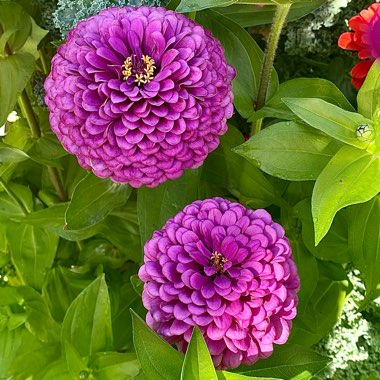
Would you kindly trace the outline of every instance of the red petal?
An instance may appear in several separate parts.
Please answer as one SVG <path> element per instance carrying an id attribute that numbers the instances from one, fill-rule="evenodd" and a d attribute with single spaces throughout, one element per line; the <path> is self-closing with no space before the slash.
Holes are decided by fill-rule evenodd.
<path id="1" fill-rule="evenodd" d="M 361 61 L 356 64 L 352 69 L 351 72 L 351 76 L 358 79 L 365 78 L 368 72 L 374 61 L 375 60 L 364 60 L 366 61 Z"/>
<path id="2" fill-rule="evenodd" d="M 341 34 L 338 40 L 338 46 L 344 49 L 351 50 L 358 50 L 360 49 L 359 45 L 356 44 L 354 40 L 354 33 L 352 32 L 346 32 L 342 34 Z"/>
<path id="3" fill-rule="evenodd" d="M 360 89 L 364 82 L 365 78 L 358 79 L 356 78 L 352 78 L 351 82 L 354 87 L 358 90 Z"/>
<path id="4" fill-rule="evenodd" d="M 349 27 L 354 30 L 357 31 L 365 31 L 368 29 L 368 25 L 362 17 L 357 15 L 357 16 L 352 17 L 348 22 Z"/>

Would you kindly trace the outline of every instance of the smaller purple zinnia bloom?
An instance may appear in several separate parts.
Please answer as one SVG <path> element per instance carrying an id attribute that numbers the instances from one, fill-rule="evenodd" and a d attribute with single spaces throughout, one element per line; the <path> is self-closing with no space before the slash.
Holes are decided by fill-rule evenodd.
<path id="1" fill-rule="evenodd" d="M 52 69 L 45 83 L 46 94 L 45 101 L 50 111 L 50 121 L 51 127 L 67 151 L 76 155 L 80 164 L 86 169 L 90 169 L 99 177 L 109 177 L 116 182 L 127 183 L 135 187 L 146 186 L 153 187 L 167 180 L 180 177 L 184 170 L 201 166 L 208 154 L 219 145 L 219 137 L 227 131 L 226 121 L 233 113 L 232 81 L 236 72 L 225 60 L 223 47 L 210 33 L 197 23 L 176 12 L 154 7 L 114 7 L 102 11 L 97 15 L 81 22 L 69 32 L 66 42 L 60 46 L 52 61 Z"/>
<path id="2" fill-rule="evenodd" d="M 152 239 L 145 244 L 144 265 L 140 268 L 139 276 L 144 283 L 143 302 L 148 311 L 146 319 L 148 325 L 172 344 L 177 344 L 180 351 L 185 352 L 194 326 L 198 326 L 203 334 L 215 366 L 222 369 L 234 368 L 242 364 L 249 365 L 272 354 L 274 344 L 283 344 L 287 341 L 298 301 L 296 293 L 299 288 L 299 279 L 289 243 L 281 226 L 273 221 L 269 213 L 261 209 L 255 211 L 221 198 L 193 202 L 168 221 L 162 229 L 154 232 Z"/>

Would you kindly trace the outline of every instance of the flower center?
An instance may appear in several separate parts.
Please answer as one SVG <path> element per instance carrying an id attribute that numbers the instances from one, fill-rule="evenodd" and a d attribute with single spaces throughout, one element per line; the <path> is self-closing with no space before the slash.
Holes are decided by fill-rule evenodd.
<path id="1" fill-rule="evenodd" d="M 147 55 L 142 55 L 141 59 L 138 59 L 135 54 L 134 54 L 125 59 L 122 68 L 123 80 L 127 80 L 131 77 L 136 79 L 134 80 L 139 86 L 142 84 L 149 83 L 154 77 L 154 71 L 156 68 L 154 65 L 156 61 Z"/>
<path id="2" fill-rule="evenodd" d="M 219 274 L 224 273 L 224 265 L 228 260 L 228 259 L 224 257 L 221 253 L 217 252 L 213 252 L 210 258 L 210 262 L 215 268 L 217 273 Z"/>

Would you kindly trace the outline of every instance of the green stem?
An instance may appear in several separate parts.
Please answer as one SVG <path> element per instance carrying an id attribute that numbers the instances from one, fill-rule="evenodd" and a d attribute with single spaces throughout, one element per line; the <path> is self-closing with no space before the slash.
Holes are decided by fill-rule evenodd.
<path id="1" fill-rule="evenodd" d="M 282 29 L 291 6 L 291 4 L 278 4 L 276 10 L 273 20 L 272 26 L 267 45 L 266 51 L 264 57 L 260 78 L 258 93 L 257 98 L 255 104 L 255 109 L 256 111 L 262 108 L 265 104 L 268 89 L 271 75 L 273 68 L 273 64 L 278 44 Z M 258 133 L 261 129 L 261 123 L 255 122 L 252 128 L 252 134 Z"/>
<path id="2" fill-rule="evenodd" d="M 28 215 L 29 212 L 22 202 L 8 185 L 0 175 L 0 183 L 6 192 L 18 205 L 22 211 L 24 215 Z"/>
<path id="3" fill-rule="evenodd" d="M 64 188 L 57 169 L 55 167 L 49 166 L 48 165 L 48 170 L 50 178 L 50 179 L 59 198 L 62 202 L 64 202 L 68 201 L 68 199 Z"/>
<path id="4" fill-rule="evenodd" d="M 30 128 L 31 129 L 33 138 L 40 138 L 41 136 L 41 131 L 39 127 L 39 125 L 34 113 L 32 106 L 25 90 L 24 89 L 18 99 L 18 102 L 21 109 L 22 113 L 26 119 Z"/>

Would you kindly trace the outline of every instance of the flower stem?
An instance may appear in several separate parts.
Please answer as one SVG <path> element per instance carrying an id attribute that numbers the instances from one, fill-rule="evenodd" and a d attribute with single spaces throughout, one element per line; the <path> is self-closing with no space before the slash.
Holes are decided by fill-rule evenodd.
<path id="1" fill-rule="evenodd" d="M 268 41 L 266 50 L 263 61 L 258 92 L 257 98 L 255 104 L 255 109 L 256 111 L 262 108 L 265 103 L 270 80 L 271 75 L 273 68 L 273 64 L 281 32 L 287 16 L 291 6 L 291 4 L 278 4 L 276 10 L 273 20 L 272 26 Z M 252 128 L 252 134 L 258 133 L 261 129 L 261 121 L 259 122 L 255 122 Z"/>
<path id="2" fill-rule="evenodd" d="M 22 113 L 26 119 L 30 128 L 31 129 L 33 138 L 40 138 L 41 136 L 41 131 L 34 113 L 32 106 L 25 90 L 26 89 L 24 89 L 18 99 L 18 102 L 21 109 Z"/>
<path id="3" fill-rule="evenodd" d="M 64 188 L 60 177 L 58 171 L 55 167 L 49 166 L 48 167 L 48 171 L 50 178 L 50 179 L 59 198 L 62 202 L 64 202 L 68 201 L 68 199 Z"/>
<path id="4" fill-rule="evenodd" d="M 28 215 L 29 212 L 22 202 L 8 185 L 4 179 L 0 176 L 0 184 L 4 189 L 9 196 L 15 201 L 22 211 L 24 215 Z"/>

